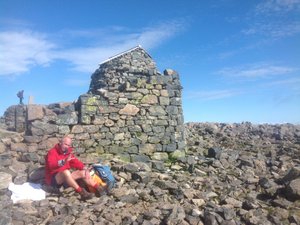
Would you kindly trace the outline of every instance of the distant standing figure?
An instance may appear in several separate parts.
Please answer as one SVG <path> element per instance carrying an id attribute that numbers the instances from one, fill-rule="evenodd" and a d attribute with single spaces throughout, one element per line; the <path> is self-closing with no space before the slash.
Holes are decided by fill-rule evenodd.
<path id="1" fill-rule="evenodd" d="M 24 95 L 23 97 L 24 90 L 19 91 L 17 94 L 18 99 L 19 97 L 19 104 L 23 105 L 23 101 Z"/>

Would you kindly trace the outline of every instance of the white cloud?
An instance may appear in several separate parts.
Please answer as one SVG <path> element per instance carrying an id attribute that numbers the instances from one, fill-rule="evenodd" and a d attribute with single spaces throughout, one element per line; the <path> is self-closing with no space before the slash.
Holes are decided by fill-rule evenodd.
<path id="1" fill-rule="evenodd" d="M 248 20 L 250 23 L 248 27 L 241 30 L 241 34 L 249 37 L 253 37 L 252 42 L 257 42 L 261 45 L 269 44 L 282 39 L 288 37 L 299 35 L 300 31 L 300 23 L 299 19 L 300 7 L 300 0 L 265 0 L 255 6 L 254 12 L 252 11 Z"/>
<path id="2" fill-rule="evenodd" d="M 154 48 L 173 36 L 182 29 L 182 24 L 178 22 L 171 22 L 154 27 L 146 28 L 139 32 L 132 32 L 128 33 L 125 29 L 113 29 L 118 32 L 114 34 L 111 32 L 109 32 L 108 37 L 101 37 L 102 40 L 106 40 L 101 45 L 101 43 L 96 46 L 89 47 L 85 47 L 69 49 L 57 52 L 57 58 L 63 59 L 72 63 L 74 70 L 88 73 L 93 72 L 97 68 L 99 63 L 107 59 L 112 56 L 136 46 L 140 45 L 147 50 Z M 107 40 L 110 40 L 110 45 L 107 45 Z"/>
<path id="3" fill-rule="evenodd" d="M 284 88 L 285 88 L 290 91 L 297 95 L 299 95 L 300 93 L 300 78 L 296 77 L 288 77 L 290 78 L 276 80 L 263 84 L 264 87 L 272 87 L 279 88 L 277 87 Z"/>
<path id="4" fill-rule="evenodd" d="M 254 24 L 252 28 L 242 30 L 242 33 L 246 35 L 257 35 L 257 34 L 265 36 L 269 38 L 274 38 L 276 39 L 283 38 L 295 35 L 299 33 L 300 33 L 300 23 L 299 21 L 295 21 L 293 22 L 288 22 L 290 23 L 285 22 L 269 23 L 262 23 Z"/>
<path id="5" fill-rule="evenodd" d="M 249 66 L 239 67 L 227 68 L 223 68 L 216 73 L 227 77 L 251 78 L 253 79 L 260 78 L 265 78 L 273 76 L 278 75 L 288 74 L 295 71 L 296 69 L 294 68 L 281 66 L 267 65 L 253 65 Z"/>
<path id="6" fill-rule="evenodd" d="M 43 36 L 39 34 L 28 31 L 17 32 L 15 31 L 5 31 L 0 33 L 0 69 L 0 76 L 10 75 L 17 75 L 28 71 L 32 66 L 39 65 L 46 66 L 52 59 L 51 55 L 51 51 L 54 47 L 54 44 L 50 42 Z"/>
<path id="7" fill-rule="evenodd" d="M 289 84 L 297 85 L 300 89 L 300 78 L 292 77 L 294 78 L 289 78 L 287 79 L 274 81 L 269 83 L 268 85 L 272 85 L 270 86 L 277 85 L 281 86 L 284 85 L 291 85 Z"/>
<path id="8" fill-rule="evenodd" d="M 211 91 L 198 91 L 196 92 L 190 91 L 186 93 L 185 99 L 195 99 L 205 101 L 209 100 L 213 100 L 222 99 L 234 96 L 240 93 L 238 91 L 228 90 L 213 90 Z"/>
<path id="9" fill-rule="evenodd" d="M 103 47 L 87 47 L 85 48 L 77 48 L 69 49 L 58 51 L 55 54 L 55 55 L 57 59 L 61 59 L 67 61 L 71 63 L 71 68 L 76 71 L 87 73 L 95 72 L 93 71 L 98 68 L 99 63 L 110 56 L 116 54 L 115 49 L 112 47 L 111 49 Z"/>
<path id="10" fill-rule="evenodd" d="M 169 22 L 161 24 L 156 27 L 147 28 L 141 33 L 137 36 L 137 41 L 146 48 L 152 48 L 160 44 L 166 40 L 166 39 L 170 38 L 176 34 L 180 31 L 184 29 L 184 23 L 180 21 L 171 21 L 173 22 Z"/>
<path id="11" fill-rule="evenodd" d="M 67 43 L 66 46 L 76 43 L 82 43 L 82 45 L 77 47 L 70 47 L 66 48 L 62 47 L 63 43 L 58 44 L 48 40 L 45 35 L 28 31 L 18 32 L 12 31 L 0 32 L 0 69 L 1 67 L 0 75 L 14 75 L 23 73 L 28 71 L 34 66 L 44 66 L 55 60 L 63 60 L 70 63 L 72 69 L 78 71 L 86 73 L 90 73 L 97 69 L 99 63 L 112 56 L 136 46 L 140 44 L 147 50 L 156 47 L 182 30 L 184 26 L 180 21 L 173 21 L 171 22 L 163 23 L 153 27 L 148 27 L 138 31 L 131 31 L 122 27 L 112 27 L 107 34 L 102 30 L 95 30 L 95 34 L 92 30 L 84 30 L 76 31 L 66 30 L 61 32 L 69 33 L 71 36 L 65 35 L 63 40 Z M 47 37 L 52 36 L 49 33 Z M 75 37 L 76 41 L 72 42 Z"/>
<path id="12" fill-rule="evenodd" d="M 267 13 L 282 12 L 286 13 L 287 12 L 300 9 L 300 0 L 267 0 L 257 5 L 256 9 L 257 13 Z"/>

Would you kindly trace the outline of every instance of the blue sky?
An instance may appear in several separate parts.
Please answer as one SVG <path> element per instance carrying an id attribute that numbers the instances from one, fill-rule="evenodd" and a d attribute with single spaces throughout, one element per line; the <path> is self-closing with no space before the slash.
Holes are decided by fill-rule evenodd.
<path id="1" fill-rule="evenodd" d="M 146 1 L 136 0 L 120 1 L 91 0 L 87 1 L 75 0 L 32 0 L 28 1 L 18 0 L 0 0 L 0 116 L 11 105 L 18 104 L 16 93 L 20 90 L 24 89 L 24 102 L 28 103 L 29 96 L 33 96 L 35 104 L 48 104 L 57 102 L 74 101 L 82 94 L 88 91 L 92 73 L 97 69 L 100 62 L 116 54 L 140 44 L 152 57 L 156 63 L 159 71 L 170 68 L 176 70 L 180 75 L 183 91 L 183 108 L 185 122 L 224 122 L 228 123 L 248 121 L 254 123 L 300 123 L 300 0 L 262 0 L 258 1 L 224 0 L 214 1 L 182 0 Z"/>

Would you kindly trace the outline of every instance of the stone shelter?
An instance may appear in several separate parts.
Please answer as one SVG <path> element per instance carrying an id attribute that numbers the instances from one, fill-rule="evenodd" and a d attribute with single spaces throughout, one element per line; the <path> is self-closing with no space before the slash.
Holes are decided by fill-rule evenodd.
<path id="1" fill-rule="evenodd" d="M 88 92 L 79 96 L 77 101 L 73 103 L 56 103 L 45 106 L 39 105 L 22 105 L 12 106 L 4 113 L 4 119 L 9 129 L 20 132 L 25 131 L 24 141 L 28 148 L 35 149 L 47 149 L 60 137 L 66 134 L 72 135 L 76 149 L 79 154 L 85 154 L 95 157 L 102 155 L 113 156 L 117 155 L 128 161 L 137 161 L 148 162 L 157 160 L 166 161 L 175 153 L 184 155 L 185 147 L 184 124 L 181 95 L 182 91 L 178 72 L 167 68 L 162 74 L 157 69 L 155 63 L 149 54 L 139 45 L 129 50 L 112 57 L 101 63 L 98 69 L 92 74 L 90 86 Z"/>

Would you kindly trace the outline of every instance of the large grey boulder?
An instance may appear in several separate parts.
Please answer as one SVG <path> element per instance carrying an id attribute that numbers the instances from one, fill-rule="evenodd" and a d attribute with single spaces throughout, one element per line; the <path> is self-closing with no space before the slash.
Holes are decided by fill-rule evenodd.
<path id="1" fill-rule="evenodd" d="M 291 181 L 288 185 L 286 189 L 287 196 L 293 201 L 298 200 L 296 199 L 300 199 L 300 178 L 298 178 L 296 179 Z"/>
<path id="2" fill-rule="evenodd" d="M 7 189 L 10 183 L 12 183 L 12 175 L 4 172 L 0 172 L 0 190 L 3 189 Z"/>

